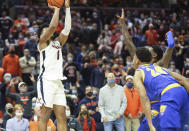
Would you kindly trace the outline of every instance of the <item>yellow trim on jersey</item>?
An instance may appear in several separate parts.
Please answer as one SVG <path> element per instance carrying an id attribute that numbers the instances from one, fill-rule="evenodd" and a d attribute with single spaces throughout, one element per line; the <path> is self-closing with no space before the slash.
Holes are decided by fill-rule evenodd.
<path id="1" fill-rule="evenodd" d="M 180 84 L 176 83 L 174 84 L 172 84 L 166 87 L 161 93 L 162 96 L 167 90 L 177 87 L 182 86 Z"/>
<path id="2" fill-rule="evenodd" d="M 142 77 L 144 83 L 145 75 L 144 70 L 140 69 L 136 69 L 142 72 Z"/>
<path id="3" fill-rule="evenodd" d="M 152 117 L 156 117 L 159 113 L 159 112 L 155 110 L 151 110 L 151 113 Z"/>
<path id="4" fill-rule="evenodd" d="M 160 101 L 157 100 L 155 101 L 151 101 L 150 104 L 156 103 Z"/>

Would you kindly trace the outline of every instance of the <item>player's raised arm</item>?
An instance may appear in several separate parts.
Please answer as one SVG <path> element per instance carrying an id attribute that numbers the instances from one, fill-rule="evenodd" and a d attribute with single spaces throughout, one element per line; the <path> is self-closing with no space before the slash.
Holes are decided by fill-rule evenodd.
<path id="1" fill-rule="evenodd" d="M 129 52 L 132 58 L 134 57 L 136 50 L 136 48 L 134 44 L 128 31 L 127 27 L 125 23 L 125 16 L 124 9 L 122 9 L 122 13 L 120 18 L 120 16 L 117 16 L 117 17 L 120 21 L 122 33 L 124 37 L 124 45 L 125 43 L 128 47 Z"/>
<path id="2" fill-rule="evenodd" d="M 163 67 L 166 68 L 167 68 L 170 60 L 172 56 L 173 50 L 175 43 L 174 38 L 171 31 L 170 31 L 166 33 L 166 37 L 168 45 L 168 47 L 165 52 L 162 59 L 156 63 L 158 64 L 158 65 Z"/>
<path id="3" fill-rule="evenodd" d="M 169 71 L 170 70 L 165 70 L 169 72 L 171 76 L 175 78 L 183 87 L 184 85 L 184 87 L 189 94 L 189 79 L 188 79 L 185 77 L 177 73 Z"/>
<path id="4" fill-rule="evenodd" d="M 156 130 L 153 125 L 152 123 L 151 112 L 151 107 L 149 99 L 146 93 L 146 92 L 142 79 L 142 72 L 140 70 L 136 70 L 135 72 L 134 79 L 134 84 L 137 89 L 139 92 L 141 100 L 142 106 L 144 110 L 145 115 L 148 121 L 148 126 L 149 124 L 150 131 L 156 131 Z"/>
<path id="5" fill-rule="evenodd" d="M 49 25 L 50 26 L 44 29 L 43 30 L 41 33 L 39 41 L 40 45 L 40 49 L 41 49 L 45 48 L 42 46 L 46 46 L 46 43 L 51 37 L 54 33 L 56 29 L 57 25 L 58 27 L 59 18 L 59 14 L 60 8 L 56 8 L 58 7 L 48 5 L 49 7 L 49 8 L 53 9 L 54 13 L 50 23 Z"/>
<path id="6" fill-rule="evenodd" d="M 61 46 L 63 46 L 67 40 L 68 38 L 69 32 L 70 34 L 71 26 L 71 20 L 70 5 L 70 0 L 66 0 L 65 3 L 65 9 L 66 7 L 65 11 L 66 9 L 65 13 L 66 13 L 65 17 L 65 21 L 64 28 L 61 32 L 60 35 L 55 39 L 61 43 Z"/>

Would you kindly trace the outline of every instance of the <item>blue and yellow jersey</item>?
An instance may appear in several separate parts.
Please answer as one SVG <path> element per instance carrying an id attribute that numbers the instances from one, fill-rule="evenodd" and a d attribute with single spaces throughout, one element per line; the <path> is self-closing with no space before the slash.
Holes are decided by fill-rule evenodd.
<path id="1" fill-rule="evenodd" d="M 166 69 L 160 67 L 153 64 L 147 64 L 149 65 L 144 65 L 139 67 L 137 70 L 141 70 L 143 75 L 143 80 L 147 95 L 152 103 L 152 101 L 159 101 L 160 99 L 162 94 L 168 90 L 172 88 L 180 86 L 179 82 L 172 77 L 166 70 Z"/>

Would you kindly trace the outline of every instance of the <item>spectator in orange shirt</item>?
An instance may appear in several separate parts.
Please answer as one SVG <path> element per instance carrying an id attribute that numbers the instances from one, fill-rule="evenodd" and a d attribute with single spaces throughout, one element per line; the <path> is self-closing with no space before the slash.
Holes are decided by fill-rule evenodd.
<path id="1" fill-rule="evenodd" d="M 94 118 L 90 117 L 88 110 L 86 105 L 82 104 L 84 105 L 81 105 L 79 115 L 77 119 L 83 128 L 83 131 L 96 131 L 96 124 Z"/>
<path id="2" fill-rule="evenodd" d="M 142 115 L 142 106 L 140 101 L 140 97 L 138 91 L 134 88 L 133 83 L 133 76 L 128 75 L 126 78 L 126 88 L 124 89 L 126 97 L 127 97 L 127 107 L 124 114 L 125 116 L 125 126 L 127 131 L 137 131 L 140 125 L 140 123 L 139 119 Z"/>
<path id="3" fill-rule="evenodd" d="M 5 73 L 9 73 L 13 76 L 21 76 L 20 68 L 19 59 L 19 55 L 18 57 L 15 53 L 15 49 L 14 46 L 10 46 L 9 49 L 9 53 L 5 56 L 4 56 L 2 64 L 2 66 L 4 69 Z"/>
<path id="4" fill-rule="evenodd" d="M 34 110 L 35 113 L 34 114 L 33 118 L 30 120 L 29 125 L 30 131 L 38 131 L 39 120 L 41 115 L 41 111 L 39 106 L 36 106 Z M 51 119 L 50 118 L 47 124 L 47 131 L 56 131 L 56 127 Z"/>
<path id="5" fill-rule="evenodd" d="M 153 24 L 149 24 L 149 28 L 145 33 L 147 40 L 147 44 L 149 45 L 153 45 L 158 44 L 158 40 L 157 42 L 158 38 L 158 34 L 156 30 L 154 29 L 153 28 Z"/>
<path id="6" fill-rule="evenodd" d="M 0 83 L 4 82 L 3 81 L 4 70 L 1 66 L 0 68 Z"/>

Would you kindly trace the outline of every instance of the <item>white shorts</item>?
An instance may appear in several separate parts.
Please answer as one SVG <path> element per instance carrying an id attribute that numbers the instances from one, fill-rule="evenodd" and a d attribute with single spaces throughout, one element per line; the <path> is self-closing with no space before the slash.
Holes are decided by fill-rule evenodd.
<path id="1" fill-rule="evenodd" d="M 36 105 L 40 105 L 40 106 L 44 104 L 45 107 L 53 108 L 53 105 L 57 105 L 66 106 L 67 102 L 66 104 L 66 99 L 64 89 L 64 87 L 61 81 L 62 80 L 47 80 L 43 78 L 40 78 L 37 83 L 37 87 L 38 97 Z"/>

